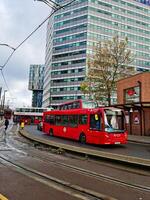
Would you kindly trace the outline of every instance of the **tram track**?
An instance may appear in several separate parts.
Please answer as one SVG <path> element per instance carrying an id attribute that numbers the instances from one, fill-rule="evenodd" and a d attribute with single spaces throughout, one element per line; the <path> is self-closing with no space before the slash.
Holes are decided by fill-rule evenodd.
<path id="1" fill-rule="evenodd" d="M 121 170 L 125 171 L 129 173 L 133 173 L 139 175 L 146 176 L 150 176 L 150 175 L 149 171 L 146 171 L 145 169 L 141 171 L 140 169 L 140 171 L 135 168 L 134 165 L 129 167 L 125 167 L 122 165 L 117 165 L 113 162 L 114 163 L 108 162 L 104 162 L 96 161 L 101 163 L 99 164 L 102 165 L 105 167 L 110 167 L 114 169 Z M 66 152 L 65 151 L 61 152 L 58 152 L 62 150 L 58 148 L 56 149 L 55 147 L 54 149 L 46 145 L 45 147 L 44 144 L 38 143 L 38 142 L 31 145 L 31 142 L 30 142 L 25 138 L 22 138 L 22 140 L 17 140 L 20 144 L 24 143 L 24 139 L 25 139 L 25 144 L 31 146 L 29 147 L 34 147 L 36 150 L 43 151 L 43 150 L 50 153 L 55 154 L 66 154 Z M 91 157 L 87 157 L 79 156 L 80 155 L 75 156 L 74 154 L 67 152 L 67 153 L 71 158 L 84 159 L 90 159 L 91 162 L 95 162 L 95 160 L 91 159 L 89 158 Z M 33 150 L 34 151 L 30 150 L 29 149 L 28 153 L 32 151 L 31 156 L 35 156 L 39 159 L 41 160 L 41 158 L 38 153 L 37 153 Z M 46 157 L 45 156 L 43 160 L 45 160 L 49 162 L 51 162 L 58 163 L 52 159 Z M 21 144 L 21 147 L 18 143 L 14 145 L 16 146 L 17 145 L 19 149 L 21 148 L 21 149 L 23 148 Z M 25 147 L 24 151 L 28 150 Z M 17 135 L 19 136 L 18 132 Z"/>
<path id="2" fill-rule="evenodd" d="M 13 168 L 21 173 L 26 175 L 40 182 L 50 186 L 61 191 L 64 191 L 69 194 L 74 194 L 72 195 L 77 196 L 81 199 L 91 199 L 114 200 L 114 198 L 109 196 L 106 196 L 100 193 L 96 192 L 96 190 L 90 190 L 78 185 L 74 185 L 74 184 L 67 181 L 65 181 L 61 178 L 57 178 L 52 175 L 53 176 L 50 176 L 46 174 L 39 171 L 38 169 L 34 168 L 34 169 L 23 164 L 13 162 L 12 158 L 8 158 L 4 156 L 0 156 L 0 162 L 4 163 L 7 166 L 13 167 Z M 21 148 L 24 153 L 30 157 L 32 157 L 41 161 L 45 161 L 48 165 L 49 163 L 53 166 L 56 166 L 67 171 L 92 178 L 95 179 L 109 183 L 128 188 L 129 189 L 134 189 L 134 191 L 146 192 L 150 193 L 150 187 L 141 185 L 140 184 L 130 183 L 121 179 L 115 178 L 111 176 L 102 174 L 82 168 L 68 164 L 62 162 L 56 161 L 52 158 L 46 156 L 46 157 L 39 155 L 39 152 L 34 151 L 34 149 Z M 19 149 L 20 151 L 19 143 L 17 149 Z"/>
<path id="3" fill-rule="evenodd" d="M 47 158 L 42 156 L 42 159 L 40 155 L 39 157 L 39 154 L 34 151 L 33 150 L 31 156 L 33 156 L 41 160 L 42 161 L 44 161 L 52 163 L 52 164 L 61 167 L 59 168 L 63 168 L 68 169 L 81 174 L 95 178 L 101 180 L 109 181 L 110 183 L 110 181 L 117 184 L 128 187 L 136 189 L 150 192 L 150 187 L 147 187 L 142 185 L 129 183 L 120 179 L 115 178 L 113 177 L 98 173 L 85 169 L 70 165 L 60 162 L 52 160 L 54 159 Z M 141 175 L 147 175 L 145 176 L 149 175 L 146 173 Z M 129 172 L 130 172 L 130 170 L 126 170 Z M 121 167 L 120 170 L 122 170 Z"/>
<path id="4" fill-rule="evenodd" d="M 75 172 L 81 175 L 83 175 L 94 178 L 101 181 L 105 181 L 113 184 L 114 183 L 118 185 L 119 185 L 130 188 L 137 190 L 143 191 L 146 192 L 150 192 L 150 187 L 141 185 L 139 184 L 130 183 L 122 180 L 122 179 L 115 178 L 111 176 L 109 176 L 92 171 L 75 166 L 60 162 L 56 161 L 52 159 L 48 158 L 42 156 L 42 157 L 37 153 L 32 151 L 31 155 L 28 151 L 28 154 L 26 151 L 23 153 L 30 155 L 30 156 L 45 162 L 50 163 L 54 166 L 54 165 L 62 169 L 62 168 L 68 170 L 72 172 Z M 18 166 L 23 169 L 27 169 L 29 172 L 28 167 L 20 165 L 21 164 L 16 164 L 10 160 L 7 159 L 0 156 L 0 159 L 4 159 L 4 160 L 13 164 L 13 165 Z M 29 170 L 38 173 L 42 174 L 40 173 L 42 172 L 37 172 L 36 170 L 32 169 Z M 43 175 L 46 176 L 47 178 L 47 175 Z M 54 176 L 53 179 L 55 179 Z"/>
<path id="5" fill-rule="evenodd" d="M 128 183 L 120 179 L 115 178 L 113 177 L 98 173 L 91 171 L 86 169 L 80 168 L 76 166 L 71 165 L 56 161 L 52 160 L 53 159 L 48 159 L 44 157 L 41 158 L 38 154 L 34 152 L 33 154 L 32 152 L 32 156 L 35 155 L 37 159 L 43 160 L 47 162 L 49 162 L 54 165 L 61 167 L 59 168 L 64 168 L 68 170 L 72 170 L 71 171 L 79 173 L 90 177 L 95 178 L 99 180 L 103 180 L 114 183 L 124 186 L 140 190 L 148 192 L 150 192 L 150 187 L 145 186 L 137 184 Z"/>
<path id="6" fill-rule="evenodd" d="M 71 183 L 53 177 L 30 168 L 19 164 L 14 162 L 3 156 L 0 156 L 0 162 L 1 164 L 11 168 L 20 173 L 25 175 L 51 187 L 69 194 L 80 199 L 85 200 L 116 200 L 118 199 L 108 196 L 104 195 L 94 191 L 81 187 L 77 185 L 69 184 Z"/>

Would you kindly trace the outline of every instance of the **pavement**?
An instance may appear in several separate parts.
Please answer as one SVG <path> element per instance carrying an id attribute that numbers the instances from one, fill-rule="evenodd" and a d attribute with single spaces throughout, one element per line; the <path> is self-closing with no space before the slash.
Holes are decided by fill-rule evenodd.
<path id="1" fill-rule="evenodd" d="M 4 120 L 1 120 L 0 118 L 0 127 L 4 124 Z"/>
<path id="2" fill-rule="evenodd" d="M 128 135 L 128 141 L 133 142 L 140 143 L 149 144 L 150 146 L 150 136 L 146 136 L 132 135 Z"/>

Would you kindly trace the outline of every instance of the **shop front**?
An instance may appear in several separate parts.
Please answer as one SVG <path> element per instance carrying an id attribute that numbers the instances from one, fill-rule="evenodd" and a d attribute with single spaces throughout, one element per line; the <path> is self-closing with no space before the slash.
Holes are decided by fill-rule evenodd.
<path id="1" fill-rule="evenodd" d="M 150 136 L 150 72 L 144 72 L 146 73 L 141 73 L 125 79 L 123 79 L 117 82 L 117 97 L 118 103 L 116 107 L 124 109 L 126 116 L 127 127 L 129 134 Z"/>

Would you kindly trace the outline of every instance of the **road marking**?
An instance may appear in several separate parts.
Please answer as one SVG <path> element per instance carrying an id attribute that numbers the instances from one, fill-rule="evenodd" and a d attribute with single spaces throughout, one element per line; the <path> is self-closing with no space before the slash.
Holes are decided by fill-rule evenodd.
<path id="1" fill-rule="evenodd" d="M 1 194 L 0 195 L 0 200 L 8 200 L 6 197 Z"/>

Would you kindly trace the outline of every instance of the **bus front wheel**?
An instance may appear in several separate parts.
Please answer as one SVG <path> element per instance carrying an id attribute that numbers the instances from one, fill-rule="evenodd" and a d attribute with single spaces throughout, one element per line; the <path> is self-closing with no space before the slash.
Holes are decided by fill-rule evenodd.
<path id="1" fill-rule="evenodd" d="M 80 134 L 80 138 L 79 139 L 80 143 L 85 144 L 86 142 L 86 138 L 85 134 L 81 133 L 83 134 Z"/>
<path id="2" fill-rule="evenodd" d="M 50 129 L 49 133 L 51 137 L 52 135 L 53 137 L 53 129 Z"/>

